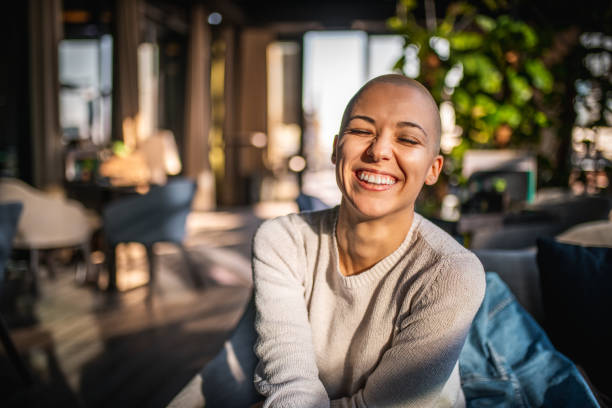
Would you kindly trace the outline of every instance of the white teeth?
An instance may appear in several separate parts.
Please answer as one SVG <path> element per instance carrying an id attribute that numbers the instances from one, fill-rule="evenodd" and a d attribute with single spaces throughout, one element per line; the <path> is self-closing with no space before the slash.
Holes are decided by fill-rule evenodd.
<path id="1" fill-rule="evenodd" d="M 361 172 L 358 174 L 358 178 L 369 183 L 376 184 L 390 185 L 395 184 L 395 180 L 392 177 L 384 175 L 367 173 L 365 172 Z"/>

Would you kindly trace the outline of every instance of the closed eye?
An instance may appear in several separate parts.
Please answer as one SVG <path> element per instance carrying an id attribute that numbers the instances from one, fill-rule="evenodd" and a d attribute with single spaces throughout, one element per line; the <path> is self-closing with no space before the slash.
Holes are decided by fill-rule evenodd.
<path id="1" fill-rule="evenodd" d="M 371 131 L 363 129 L 358 129 L 350 128 L 345 131 L 345 133 L 347 133 L 361 135 L 371 135 L 372 133 Z"/>
<path id="2" fill-rule="evenodd" d="M 411 138 L 407 138 L 402 137 L 398 138 L 398 140 L 403 143 L 414 145 L 416 145 L 420 143 L 418 140 Z"/>

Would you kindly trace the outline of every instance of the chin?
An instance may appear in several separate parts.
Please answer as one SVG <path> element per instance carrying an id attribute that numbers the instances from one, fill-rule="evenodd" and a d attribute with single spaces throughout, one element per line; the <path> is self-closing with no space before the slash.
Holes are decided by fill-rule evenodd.
<path id="1" fill-rule="evenodd" d="M 402 207 L 400 208 L 390 205 L 386 202 L 380 203 L 368 199 L 367 202 L 358 202 L 360 201 L 353 202 L 353 210 L 355 210 L 357 217 L 363 220 L 371 220 L 384 218 L 390 216 L 397 216 L 401 214 L 407 214 L 412 211 L 413 207 Z"/>

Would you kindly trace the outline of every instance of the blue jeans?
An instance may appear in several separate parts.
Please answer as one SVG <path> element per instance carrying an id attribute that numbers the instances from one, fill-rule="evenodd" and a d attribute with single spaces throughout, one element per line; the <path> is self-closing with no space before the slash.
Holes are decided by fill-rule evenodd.
<path id="1" fill-rule="evenodd" d="M 462 385 L 468 407 L 599 407 L 597 401 L 574 364 L 554 348 L 545 333 L 535 321 L 518 303 L 506 285 L 496 273 L 487 273 L 487 286 L 484 300 L 475 318 L 459 360 Z"/>

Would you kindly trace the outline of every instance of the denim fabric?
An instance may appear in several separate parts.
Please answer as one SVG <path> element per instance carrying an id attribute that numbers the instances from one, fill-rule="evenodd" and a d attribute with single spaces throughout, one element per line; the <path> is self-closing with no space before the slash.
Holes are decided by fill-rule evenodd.
<path id="1" fill-rule="evenodd" d="M 554 348 L 545 333 L 535 321 L 518 303 L 510 291 L 496 273 L 486 273 L 487 288 L 483 303 L 475 318 L 459 360 L 462 384 L 468 407 L 599 407 L 597 401 L 574 364 Z"/>

